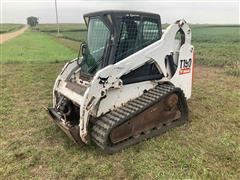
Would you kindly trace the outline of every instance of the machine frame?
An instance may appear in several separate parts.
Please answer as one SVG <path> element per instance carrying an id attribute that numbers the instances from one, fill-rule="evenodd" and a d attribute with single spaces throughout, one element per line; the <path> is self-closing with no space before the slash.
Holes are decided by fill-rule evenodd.
<path id="1" fill-rule="evenodd" d="M 194 68 L 194 48 L 191 44 L 191 40 L 192 32 L 185 20 L 179 20 L 167 27 L 164 33 L 160 32 L 160 39 L 146 46 L 123 59 L 117 62 L 115 61 L 116 44 L 120 36 L 119 17 L 128 14 L 128 16 L 138 16 L 141 20 L 146 17 L 155 19 L 158 23 L 159 28 L 161 31 L 161 20 L 159 15 L 148 13 L 132 11 L 103 11 L 83 15 L 87 26 L 91 18 L 100 18 L 110 30 L 110 37 L 106 44 L 100 70 L 93 74 L 88 74 L 81 72 L 81 62 L 83 58 L 77 58 L 67 63 L 63 68 L 56 80 L 53 89 L 53 108 L 48 109 L 49 113 L 61 128 L 77 143 L 81 141 L 87 144 L 90 139 L 90 128 L 89 123 L 92 118 L 96 119 L 136 98 L 140 97 L 143 93 L 162 84 L 168 84 L 181 89 L 186 99 L 191 98 L 192 88 L 192 83 Z M 69 133 L 70 129 L 61 113 L 57 111 L 63 98 L 70 100 L 75 106 L 79 107 L 79 116 L 78 133 L 74 134 Z M 133 83 L 125 84 L 122 77 L 147 64 L 153 64 L 161 76 L 159 79 L 151 79 Z M 75 83 L 69 83 L 70 79 L 74 79 Z M 175 38 L 179 35 L 179 40 Z M 172 66 L 176 66 L 173 70 Z M 58 98 L 60 94 L 61 99 Z"/>

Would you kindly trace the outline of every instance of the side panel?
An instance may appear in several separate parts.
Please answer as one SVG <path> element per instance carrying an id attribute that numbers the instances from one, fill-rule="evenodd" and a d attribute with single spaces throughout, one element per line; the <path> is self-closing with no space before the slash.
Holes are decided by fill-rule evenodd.
<path id="1" fill-rule="evenodd" d="M 170 81 L 171 82 L 177 87 L 180 87 L 183 91 L 187 99 L 188 99 L 191 97 L 192 87 L 193 68 L 193 55 L 194 49 L 192 45 L 188 44 L 184 44 L 180 49 L 179 60 L 177 69 L 174 75 Z"/>
<path id="2" fill-rule="evenodd" d="M 104 114 L 109 111 L 118 107 L 132 99 L 134 99 L 138 97 L 142 94 L 143 94 L 143 91 L 146 90 L 150 89 L 157 85 L 156 82 L 152 81 L 144 81 L 146 82 L 137 83 L 126 85 L 125 85 L 120 89 L 110 89 L 107 94 L 106 98 L 102 99 L 100 102 L 96 116 L 98 117 L 102 114 Z"/>
<path id="3" fill-rule="evenodd" d="M 146 63 L 154 63 L 159 71 L 164 77 L 165 81 L 171 82 L 177 86 L 182 88 L 187 98 L 191 97 L 191 80 L 190 82 L 192 70 L 189 75 L 182 75 L 181 80 L 177 76 L 173 77 L 169 76 L 167 67 L 166 69 L 165 58 L 166 56 L 171 54 L 175 49 L 176 44 L 175 37 L 177 33 L 180 29 L 184 32 L 185 36 L 185 41 L 186 47 L 182 46 L 180 52 L 179 57 L 180 61 L 186 58 L 192 57 L 193 49 L 191 46 L 191 30 L 184 20 L 181 20 L 169 26 L 165 32 L 160 40 L 150 45 L 127 57 L 121 61 L 113 65 L 109 65 L 96 73 L 91 83 L 91 85 L 86 91 L 83 97 L 83 102 L 80 107 L 80 135 L 82 140 L 86 143 L 88 142 L 88 126 L 90 114 L 92 114 L 98 106 L 101 99 L 105 97 L 113 89 L 122 89 L 122 81 L 120 77 L 138 68 Z M 119 97 L 110 101 L 118 101 Z M 131 95 L 126 98 L 128 100 L 132 98 Z M 129 90 L 124 93 L 130 94 Z M 183 65 L 188 64 L 187 60 Z M 179 62 L 179 66 L 184 63 Z M 190 52 L 183 52 L 187 50 Z M 177 72 L 179 73 L 179 68 Z"/>
<path id="4" fill-rule="evenodd" d="M 60 73 L 55 81 L 53 89 L 53 107 L 55 107 L 56 103 L 56 95 L 55 93 L 56 91 L 61 93 L 61 94 L 66 96 L 70 99 L 71 99 L 75 102 L 79 104 L 82 100 L 83 98 L 79 95 L 73 92 L 72 92 L 65 88 L 66 84 L 66 82 L 65 82 L 74 72 L 75 71 L 79 68 L 79 65 L 77 63 L 77 59 L 74 59 L 67 63 L 66 63 L 64 67 L 62 68 L 61 73 Z"/>

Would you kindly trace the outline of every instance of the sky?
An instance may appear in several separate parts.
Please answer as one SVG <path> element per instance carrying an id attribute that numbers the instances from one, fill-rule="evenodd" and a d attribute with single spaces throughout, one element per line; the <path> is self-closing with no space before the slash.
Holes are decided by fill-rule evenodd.
<path id="1" fill-rule="evenodd" d="M 57 4 L 60 23 L 83 23 L 83 14 L 95 11 L 106 10 L 136 10 L 157 13 L 161 16 L 162 23 L 171 23 L 183 18 L 189 23 L 212 24 L 240 24 L 239 16 L 240 18 L 240 4 L 239 0 L 228 1 L 224 0 L 201 0 L 203 1 L 198 0 L 192 1 L 188 0 L 162 1 L 152 1 L 142 0 L 143 1 L 134 0 L 130 1 L 126 0 L 119 1 L 111 0 L 86 1 L 88 0 L 57 0 Z M 0 16 L 1 23 L 22 23 L 26 24 L 26 18 L 29 16 L 35 16 L 39 18 L 39 23 L 56 23 L 55 4 L 55 0 L 0 0 L 1 4 L 0 12 Z"/>

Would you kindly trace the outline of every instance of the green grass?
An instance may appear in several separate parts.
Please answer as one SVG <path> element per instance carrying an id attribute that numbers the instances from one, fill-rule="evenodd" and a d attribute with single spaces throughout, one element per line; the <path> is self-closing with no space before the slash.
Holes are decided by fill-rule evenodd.
<path id="1" fill-rule="evenodd" d="M 219 67 L 232 66 L 233 66 L 240 63 L 240 43 L 209 43 L 203 42 L 205 43 L 193 43 L 195 47 L 195 50 L 197 58 L 197 63 L 203 65 Z"/>
<path id="2" fill-rule="evenodd" d="M 191 25 L 192 29 L 193 39 L 193 45 L 195 46 L 195 50 L 197 58 L 197 64 L 218 67 L 224 67 L 226 73 L 237 76 L 240 74 L 240 70 L 239 66 L 240 62 L 240 26 L 234 25 Z M 62 29 L 63 29 L 61 33 L 63 38 L 72 40 L 82 42 L 86 41 L 86 30 L 82 31 L 83 28 L 78 31 L 76 27 L 81 26 L 78 24 L 62 24 Z M 47 32 L 52 35 L 56 36 L 56 32 Z M 163 27 L 165 28 L 169 25 L 163 23 Z M 74 49 L 78 49 L 79 45 L 77 43 Z M 55 27 L 56 29 L 56 25 L 52 25 L 51 28 Z M 44 28 L 47 29 L 49 30 L 49 28 Z"/>
<path id="3" fill-rule="evenodd" d="M 93 144 L 79 149 L 49 118 L 42 106 L 50 106 L 52 102 L 52 86 L 64 63 L 52 63 L 50 62 L 69 60 L 75 57 L 79 46 L 79 42 L 61 38 L 55 38 L 39 32 L 27 32 L 21 36 L 6 43 L 1 46 L 3 54 L 0 66 L 0 102 L 1 106 L 0 111 L 0 179 L 27 179 L 31 178 L 40 179 L 150 179 L 240 179 L 239 167 L 240 157 L 240 120 L 240 95 L 239 91 L 240 87 L 239 65 L 235 62 L 239 62 L 239 42 L 234 40 L 235 29 L 230 27 L 219 28 L 218 37 L 211 36 L 218 29 L 212 27 L 206 28 L 201 32 L 196 25 L 193 29 L 194 42 L 197 61 L 192 96 L 189 102 L 189 123 L 169 131 L 162 136 L 149 140 L 110 156 L 103 153 Z M 224 31 L 227 38 L 223 41 Z M 209 31 L 209 37 L 203 34 Z M 197 37 L 202 35 L 202 40 Z"/>
<path id="4" fill-rule="evenodd" d="M 61 23 L 59 24 L 60 32 L 67 31 L 74 31 L 83 30 L 85 29 L 86 31 L 86 27 L 85 24 L 65 23 Z M 32 29 L 38 30 L 44 32 L 57 32 L 57 25 L 55 24 L 40 24 L 35 27 Z"/>
<path id="5" fill-rule="evenodd" d="M 193 45 L 195 46 L 195 50 L 197 57 L 197 63 L 203 65 L 222 67 L 228 67 L 232 68 L 236 72 L 236 71 L 240 72 L 239 68 L 240 60 L 240 26 L 234 25 L 191 25 L 192 29 L 193 39 Z M 86 41 L 86 30 L 84 24 L 60 24 L 61 34 L 63 38 L 72 40 L 82 42 Z M 54 24 L 49 25 L 47 24 L 39 25 L 39 30 L 46 32 L 52 35 L 56 36 L 56 25 Z M 165 28 L 169 25 L 163 23 L 163 28 Z M 233 74 L 237 74 L 239 73 L 231 73 Z"/>
<path id="6" fill-rule="evenodd" d="M 2 52 L 1 55 L 1 62 L 3 63 L 26 62 L 50 62 L 67 61 L 76 57 L 77 55 L 76 51 L 73 50 L 69 48 L 67 48 L 63 45 L 56 42 L 54 38 L 43 33 L 33 32 L 25 32 L 24 34 L 16 38 L 1 45 L 0 46 Z"/>
<path id="7" fill-rule="evenodd" d="M 86 41 L 86 38 L 87 32 L 85 24 L 77 24 L 71 23 L 73 24 L 61 23 L 63 24 L 59 24 L 60 32 L 61 36 L 64 38 L 69 39 L 75 41 L 82 42 Z M 54 36 L 57 36 L 57 25 L 55 24 L 39 24 L 39 25 L 33 28 L 33 30 L 36 30 L 47 33 Z"/>
<path id="8" fill-rule="evenodd" d="M 238 64 L 235 65 L 237 66 L 226 66 L 224 69 L 227 74 L 235 76 L 240 76 L 240 65 Z"/>
<path id="9" fill-rule="evenodd" d="M 80 149 L 70 141 L 50 119 L 42 107 L 51 105 L 52 95 L 52 86 L 57 75 L 64 64 L 62 63 L 44 63 L 8 64 L 1 64 L 4 93 L 4 98 L 0 99 L 1 103 L 5 107 L 1 110 L 0 133 L 0 173 L 2 178 L 17 179 L 27 178 L 46 179 L 56 179 L 60 178 L 79 179 L 89 178 L 100 179 L 106 179 L 110 178 L 115 179 L 170 179 L 239 179 L 240 141 L 239 137 L 240 123 L 239 118 L 240 114 L 239 107 L 239 84 L 228 83 L 231 82 L 238 82 L 240 77 L 229 76 L 223 73 L 223 70 L 218 68 L 198 67 L 196 69 L 195 80 L 193 88 L 193 95 L 189 103 L 190 113 L 190 123 L 172 130 L 160 137 L 149 140 L 127 149 L 121 152 L 110 156 L 101 152 L 99 148 L 92 144 L 84 147 Z"/>
<path id="10" fill-rule="evenodd" d="M 226 73 L 238 76 L 240 73 L 240 26 L 233 25 L 231 26 L 226 26 L 222 25 L 214 26 L 207 25 L 203 26 L 196 25 L 192 27 L 193 40 L 193 44 L 195 47 L 197 61 L 196 63 L 198 64 L 217 67 L 224 67 Z"/>
<path id="11" fill-rule="evenodd" d="M 75 41 L 69 39 L 63 38 L 58 38 L 60 37 L 54 39 L 54 40 L 59 43 L 64 45 L 64 46 L 69 48 L 76 52 L 76 56 L 77 55 L 80 49 L 80 46 L 81 42 Z M 81 52 L 80 53 L 81 55 Z"/>
<path id="12" fill-rule="evenodd" d="M 22 24 L 9 24 L 5 23 L 3 25 L 1 22 L 0 27 L 0 34 L 6 33 L 9 32 L 15 31 L 25 26 Z"/>
<path id="13" fill-rule="evenodd" d="M 193 26 L 192 29 L 193 35 L 192 33 L 193 38 L 193 42 L 204 43 L 239 43 L 240 41 L 240 26 Z"/>
<path id="14" fill-rule="evenodd" d="M 64 38 L 80 42 L 85 42 L 86 40 L 87 35 L 87 31 L 77 31 L 73 32 L 65 31 L 60 34 L 62 34 Z"/>

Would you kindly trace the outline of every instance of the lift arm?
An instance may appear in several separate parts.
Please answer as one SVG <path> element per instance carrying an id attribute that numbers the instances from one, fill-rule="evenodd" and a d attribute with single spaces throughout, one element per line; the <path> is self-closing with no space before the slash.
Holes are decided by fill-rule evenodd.
<path id="1" fill-rule="evenodd" d="M 191 44 L 191 31 L 189 27 L 184 20 L 180 20 L 173 24 L 168 27 L 159 41 L 156 42 L 129 56 L 116 64 L 107 66 L 96 73 L 92 81 L 90 87 L 86 91 L 83 98 L 83 103 L 80 108 L 80 136 L 84 143 L 88 143 L 88 127 L 89 119 L 90 115 L 98 104 L 101 98 L 107 95 L 107 91 L 111 88 L 122 88 L 122 80 L 119 78 L 123 75 L 129 73 L 129 72 L 138 68 L 146 63 L 154 63 L 158 69 L 160 73 L 162 73 L 165 78 L 169 78 L 165 63 L 165 57 L 173 52 L 176 44 L 175 37 L 178 31 L 181 30 L 185 33 L 185 38 L 184 43 Z"/>

